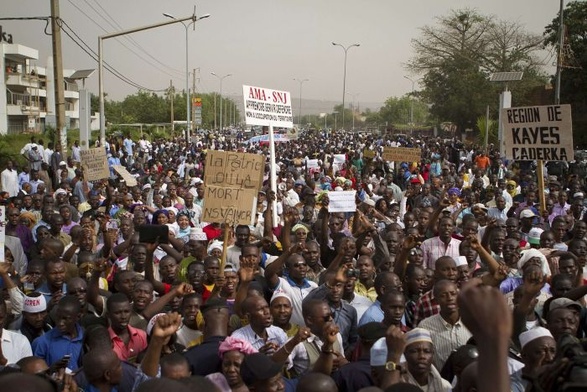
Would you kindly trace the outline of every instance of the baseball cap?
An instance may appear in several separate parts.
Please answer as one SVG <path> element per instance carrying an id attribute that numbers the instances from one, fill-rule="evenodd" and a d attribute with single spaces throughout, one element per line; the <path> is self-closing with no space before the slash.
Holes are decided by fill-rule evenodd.
<path id="1" fill-rule="evenodd" d="M 532 245 L 539 245 L 540 243 L 540 237 L 544 230 L 536 227 L 530 230 L 528 234 L 528 242 Z"/>
<path id="2" fill-rule="evenodd" d="M 244 383 L 249 386 L 256 381 L 262 381 L 270 379 L 281 372 L 283 367 L 281 363 L 276 362 L 266 355 L 261 353 L 253 353 L 245 356 L 240 368 L 240 373 Z"/>
<path id="3" fill-rule="evenodd" d="M 573 308 L 579 312 L 583 309 L 582 305 L 577 302 L 567 298 L 561 297 L 563 298 L 558 298 L 551 301 L 549 307 L 549 311 L 552 311 L 556 309 L 563 308 Z"/>
<path id="4" fill-rule="evenodd" d="M 530 209 L 523 209 L 525 210 L 521 211 L 520 216 L 521 219 L 527 218 L 531 218 L 536 217 L 536 214 Z"/>

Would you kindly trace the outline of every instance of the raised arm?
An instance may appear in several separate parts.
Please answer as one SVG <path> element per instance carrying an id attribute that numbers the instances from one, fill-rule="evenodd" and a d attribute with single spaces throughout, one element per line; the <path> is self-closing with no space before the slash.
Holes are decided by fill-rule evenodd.
<path id="1" fill-rule="evenodd" d="M 99 281 L 103 272 L 106 270 L 107 264 L 104 259 L 99 259 L 94 262 L 94 268 L 90 280 L 88 284 L 87 299 L 90 304 L 95 308 L 97 314 L 102 314 L 104 310 L 104 304 L 100 296 Z"/>
<path id="2" fill-rule="evenodd" d="M 159 372 L 159 363 L 163 346 L 167 344 L 169 340 L 177 331 L 181 325 L 181 315 L 174 312 L 158 317 L 153 328 L 150 341 L 141 364 L 141 369 L 145 375 L 153 378 L 157 376 Z"/>
<path id="3" fill-rule="evenodd" d="M 158 246 L 158 242 L 153 243 L 146 243 L 145 245 L 147 252 L 145 263 L 145 279 L 152 283 L 154 289 L 158 294 L 163 295 L 165 294 L 165 285 L 154 277 L 154 270 L 153 255 Z"/>
<path id="4" fill-rule="evenodd" d="M 192 292 L 192 288 L 189 284 L 182 282 L 177 286 L 173 287 L 168 293 L 162 296 L 150 304 L 143 310 L 142 314 L 145 319 L 149 320 L 156 314 L 161 312 L 164 308 L 173 298 L 177 297 L 181 297 Z"/>
<path id="5" fill-rule="evenodd" d="M 417 241 L 416 237 L 410 235 L 405 237 L 402 243 L 401 249 L 396 258 L 394 266 L 394 273 L 403 281 L 407 265 L 409 252 L 417 245 Z"/>

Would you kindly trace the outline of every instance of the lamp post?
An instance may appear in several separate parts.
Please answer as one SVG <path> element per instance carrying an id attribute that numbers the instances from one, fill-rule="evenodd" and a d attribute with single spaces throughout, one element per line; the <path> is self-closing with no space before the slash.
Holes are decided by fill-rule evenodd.
<path id="1" fill-rule="evenodd" d="M 223 76 L 220 76 L 213 72 L 211 72 L 211 75 L 215 76 L 219 81 L 219 85 L 220 105 L 220 115 L 219 113 L 220 120 L 220 124 L 219 122 L 220 127 L 220 131 L 222 131 L 223 123 L 222 114 L 223 116 L 223 109 L 222 88 L 222 81 L 226 78 L 230 76 L 232 76 L 232 74 L 227 74 Z"/>
<path id="2" fill-rule="evenodd" d="M 353 100 L 352 101 L 353 108 L 352 113 L 352 128 L 354 131 L 355 127 L 355 120 L 356 104 L 355 106 L 356 101 L 356 97 L 357 97 L 361 94 L 359 93 L 355 93 L 347 92 L 346 94 L 350 95 L 351 96 Z"/>
<path id="3" fill-rule="evenodd" d="M 299 84 L 299 92 L 300 90 L 299 97 L 299 108 L 298 121 L 298 125 L 301 126 L 302 110 L 302 86 L 304 82 L 309 81 L 309 79 L 300 79 L 294 78 L 293 80 L 298 82 Z"/>
<path id="4" fill-rule="evenodd" d="M 344 114 L 345 108 L 346 82 L 347 55 L 349 49 L 353 47 L 358 47 L 361 45 L 357 43 L 348 46 L 346 47 L 341 44 L 333 42 L 332 43 L 333 46 L 338 46 L 342 48 L 344 52 L 344 59 L 343 82 L 342 105 L 342 127 L 344 130 L 345 122 L 345 116 Z"/>
<path id="5" fill-rule="evenodd" d="M 191 22 L 187 23 L 187 24 L 182 21 L 181 23 L 185 28 L 185 60 L 186 98 L 186 141 L 189 145 L 190 132 L 191 128 L 191 96 L 189 86 L 189 38 L 188 29 L 191 24 L 195 31 L 195 22 L 210 17 L 210 14 L 206 14 L 198 18 L 195 17 L 195 5 L 194 7 L 194 16 Z M 176 20 L 178 20 L 174 16 L 168 13 L 163 13 L 163 16 Z"/>
<path id="6" fill-rule="evenodd" d="M 176 19 L 169 21 L 139 27 L 103 35 L 98 37 L 99 79 L 99 94 L 100 116 L 100 131 L 101 145 L 105 145 L 105 116 L 104 107 L 105 103 L 104 98 L 103 71 L 103 42 L 104 40 L 120 36 L 134 33 L 151 29 L 165 26 L 186 21 L 190 21 L 193 23 L 201 19 L 208 18 L 211 14 L 206 14 L 199 18 L 196 18 L 195 13 L 192 16 L 180 19 Z"/>
<path id="7" fill-rule="evenodd" d="M 410 130 L 412 133 L 413 129 L 413 125 L 414 121 L 413 117 L 414 101 L 415 81 L 408 77 L 409 76 L 404 76 L 405 79 L 409 80 L 412 84 L 412 88 L 410 104 Z"/>

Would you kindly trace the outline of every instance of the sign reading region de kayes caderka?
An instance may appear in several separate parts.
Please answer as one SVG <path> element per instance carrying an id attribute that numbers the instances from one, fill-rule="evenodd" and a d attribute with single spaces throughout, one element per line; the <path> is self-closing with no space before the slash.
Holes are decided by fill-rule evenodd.
<path id="1" fill-rule="evenodd" d="M 551 105 L 547 106 L 522 107 L 502 109 L 502 122 L 506 157 L 515 160 L 569 161 L 574 160 L 571 110 L 571 105 Z"/>

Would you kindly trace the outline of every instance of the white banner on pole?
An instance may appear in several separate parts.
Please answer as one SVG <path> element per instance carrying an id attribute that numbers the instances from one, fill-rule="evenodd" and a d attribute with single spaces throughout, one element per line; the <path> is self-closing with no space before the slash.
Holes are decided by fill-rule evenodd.
<path id="1" fill-rule="evenodd" d="M 293 128 L 293 116 L 290 93 L 286 91 L 280 91 L 266 88 L 243 85 L 243 90 L 244 108 L 246 123 L 248 125 L 270 126 L 288 128 Z"/>

